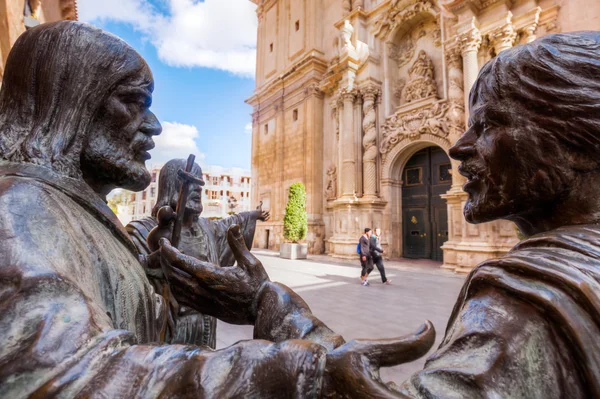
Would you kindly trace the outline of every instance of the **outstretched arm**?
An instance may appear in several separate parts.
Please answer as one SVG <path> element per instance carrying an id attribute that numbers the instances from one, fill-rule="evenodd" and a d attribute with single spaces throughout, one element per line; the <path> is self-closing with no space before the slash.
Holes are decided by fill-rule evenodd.
<path id="1" fill-rule="evenodd" d="M 279 342 L 290 339 L 307 339 L 331 349 L 338 347 L 344 343 L 343 338 L 331 330 L 322 322 L 313 315 L 308 306 L 298 295 L 285 285 L 271 281 L 259 260 L 253 256 L 246 246 L 238 225 L 229 229 L 227 239 L 237 261 L 237 266 L 222 268 L 185 255 L 174 249 L 166 239 L 161 242 L 161 258 L 164 272 L 170 282 L 173 293 L 179 302 L 200 312 L 211 315 L 233 324 L 250 324 L 255 326 L 254 338 Z"/>
<path id="2" fill-rule="evenodd" d="M 245 244 L 247 248 L 252 248 L 255 234 L 257 221 L 267 221 L 270 217 L 270 212 L 262 210 L 262 201 L 255 210 L 236 214 L 221 220 L 210 221 L 210 225 L 213 232 L 213 237 L 216 243 L 219 253 L 219 266 L 233 266 L 236 260 L 228 243 L 227 238 L 227 231 L 232 225 L 240 225 L 240 232 L 244 239 Z"/>

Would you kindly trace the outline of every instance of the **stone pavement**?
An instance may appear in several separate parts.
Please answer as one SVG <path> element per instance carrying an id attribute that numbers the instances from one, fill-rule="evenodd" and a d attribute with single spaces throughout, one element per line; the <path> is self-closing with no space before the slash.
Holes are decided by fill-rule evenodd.
<path id="1" fill-rule="evenodd" d="M 400 260 L 386 262 L 386 274 L 393 282 L 390 286 L 382 284 L 376 268 L 370 276 L 371 287 L 360 286 L 360 267 L 357 261 L 334 261 L 326 256 L 310 256 L 308 260 L 287 260 L 279 258 L 276 252 L 255 250 L 254 252 L 264 265 L 271 279 L 287 285 L 295 290 L 307 302 L 314 314 L 348 341 L 357 338 L 390 338 L 412 333 L 427 319 L 431 320 L 437 331 L 435 349 L 442 340 L 448 318 L 466 276 L 439 269 L 439 264 L 427 261 Z M 252 339 L 252 326 L 233 326 L 219 320 L 217 331 L 217 348 L 228 346 L 240 340 Z M 385 381 L 403 382 L 415 371 L 423 367 L 426 356 L 414 362 L 382 370 L 381 375 Z"/>

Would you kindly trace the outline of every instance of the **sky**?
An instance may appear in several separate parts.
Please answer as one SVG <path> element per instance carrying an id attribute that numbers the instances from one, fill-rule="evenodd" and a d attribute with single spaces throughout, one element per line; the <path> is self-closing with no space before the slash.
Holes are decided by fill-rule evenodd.
<path id="1" fill-rule="evenodd" d="M 157 147 L 151 152 L 152 159 L 145 164 L 149 167 L 176 158 L 186 158 L 192 152 L 201 164 L 250 169 L 251 149 L 251 107 L 243 102 L 252 95 L 255 86 L 254 75 L 255 68 L 257 19 L 254 4 L 248 0 L 78 0 L 79 20 L 92 24 L 120 37 L 138 51 L 148 63 L 153 72 L 155 85 L 151 110 L 156 114 L 163 127 L 163 133 L 154 139 Z"/>

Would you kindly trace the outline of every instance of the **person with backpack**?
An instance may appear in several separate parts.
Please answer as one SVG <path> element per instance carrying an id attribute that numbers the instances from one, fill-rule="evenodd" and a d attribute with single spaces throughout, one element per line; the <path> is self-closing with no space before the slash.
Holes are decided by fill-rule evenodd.
<path id="1" fill-rule="evenodd" d="M 359 252 L 362 269 L 361 274 L 362 286 L 369 286 L 368 277 L 373 269 L 373 260 L 371 255 L 370 242 L 370 238 L 372 233 L 370 228 L 365 228 L 364 233 L 360 238 L 357 250 Z"/>
<path id="2" fill-rule="evenodd" d="M 382 255 L 383 253 L 383 249 L 381 245 L 381 231 L 379 228 L 375 228 L 375 234 L 370 235 L 370 245 L 371 255 L 374 263 L 378 269 L 380 273 L 383 284 L 390 285 L 392 281 L 386 278 Z"/>

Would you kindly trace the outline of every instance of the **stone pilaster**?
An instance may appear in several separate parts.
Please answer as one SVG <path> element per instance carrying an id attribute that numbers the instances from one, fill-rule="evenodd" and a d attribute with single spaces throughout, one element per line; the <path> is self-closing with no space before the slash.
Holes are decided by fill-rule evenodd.
<path id="1" fill-rule="evenodd" d="M 362 140 L 363 150 L 363 187 L 365 196 L 374 197 L 377 191 L 377 148 L 376 144 L 377 138 L 377 133 L 376 122 L 377 118 L 376 107 L 376 99 L 379 94 L 379 88 L 373 85 L 369 85 L 361 89 L 361 93 L 363 98 L 363 117 L 362 124 L 364 135 Z"/>
<path id="2" fill-rule="evenodd" d="M 450 123 L 450 133 L 448 139 L 453 145 L 465 130 L 464 82 L 461 52 L 458 47 L 454 47 L 447 50 L 446 57 L 448 68 L 448 96 L 449 108 L 447 116 Z M 451 160 L 452 166 L 452 189 L 462 191 L 461 188 L 465 181 L 464 177 L 458 173 L 458 161 Z"/>
<path id="3" fill-rule="evenodd" d="M 468 110 L 469 93 L 477 77 L 479 69 L 477 54 L 482 41 L 482 35 L 472 22 L 468 29 L 462 33 L 457 37 L 457 41 L 460 48 L 463 60 L 463 71 L 464 93 L 464 98 L 465 110 Z M 465 121 L 468 121 L 468 112 L 465 112 Z"/>
<path id="4" fill-rule="evenodd" d="M 342 119 L 343 117 L 340 148 L 344 148 L 341 152 L 342 158 L 342 171 L 341 169 L 342 193 L 343 196 L 354 196 L 356 189 L 355 184 L 356 180 L 355 161 L 354 132 L 354 118 L 353 114 L 354 102 L 357 96 L 357 89 L 343 89 L 340 95 L 343 102 L 343 108 Z"/>

